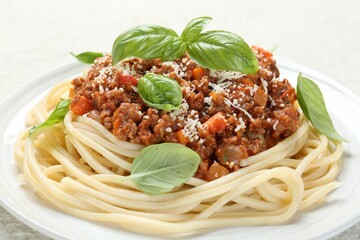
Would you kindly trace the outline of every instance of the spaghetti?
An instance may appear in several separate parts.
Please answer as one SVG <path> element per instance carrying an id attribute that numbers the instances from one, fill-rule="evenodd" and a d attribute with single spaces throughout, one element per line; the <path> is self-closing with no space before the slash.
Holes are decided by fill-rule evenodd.
<path id="1" fill-rule="evenodd" d="M 172 192 L 160 195 L 150 196 L 139 191 L 131 181 L 117 181 L 118 175 L 124 175 L 130 171 L 132 161 L 143 147 L 142 145 L 121 141 L 95 120 L 74 114 L 70 111 L 66 116 L 63 123 L 47 129 L 35 139 L 28 138 L 28 129 L 19 136 L 15 146 L 15 158 L 18 165 L 22 170 L 22 176 L 43 200 L 64 212 L 82 218 L 102 222 L 114 223 L 126 229 L 140 233 L 163 235 L 189 234 L 210 229 L 235 226 L 273 225 L 287 222 L 299 211 L 309 208 L 326 200 L 326 195 L 340 185 L 336 180 L 341 167 L 342 143 L 329 139 L 315 130 L 306 118 L 300 116 L 300 125 L 297 131 L 271 148 L 245 159 L 247 166 L 210 182 L 194 177 Z M 58 102 L 60 97 L 67 98 L 71 85 L 69 80 L 58 85 L 37 105 L 29 113 L 26 120 L 28 126 L 44 121 Z"/>

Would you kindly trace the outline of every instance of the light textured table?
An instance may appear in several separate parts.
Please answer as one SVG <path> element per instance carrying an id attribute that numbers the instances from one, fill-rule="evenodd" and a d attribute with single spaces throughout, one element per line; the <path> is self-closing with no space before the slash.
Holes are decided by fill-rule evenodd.
<path id="1" fill-rule="evenodd" d="M 110 51 L 113 41 L 120 32 L 134 25 L 153 23 L 168 26 L 180 32 L 184 25 L 193 17 L 205 15 L 215 18 L 208 28 L 230 30 L 244 37 L 248 43 L 270 49 L 277 46 L 276 54 L 319 71 L 339 81 L 356 93 L 360 93 L 359 71 L 360 67 L 360 0 L 304 1 L 267 0 L 255 1 L 231 1 L 217 0 L 163 1 L 151 0 L 113 1 L 107 0 L 99 1 L 95 4 L 90 1 L 51 1 L 10 1 L 0 0 L 0 101 L 22 84 L 43 72 L 73 60 L 68 51 L 80 52 L 89 50 L 98 51 Z M 48 238 L 24 225 L 0 207 L 0 239 L 37 239 L 42 240 Z M 334 238 L 338 240 L 349 239 L 360 239 L 360 223 Z"/>

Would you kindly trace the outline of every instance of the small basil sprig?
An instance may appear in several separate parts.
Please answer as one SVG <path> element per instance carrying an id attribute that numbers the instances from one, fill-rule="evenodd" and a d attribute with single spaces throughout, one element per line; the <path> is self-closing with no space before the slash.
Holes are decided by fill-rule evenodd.
<path id="1" fill-rule="evenodd" d="M 103 56 L 103 53 L 95 52 L 84 52 L 77 55 L 76 55 L 71 52 L 69 53 L 76 58 L 79 61 L 86 64 L 93 64 L 95 59 Z"/>
<path id="2" fill-rule="evenodd" d="M 339 135 L 335 129 L 331 119 L 327 111 L 323 96 L 319 88 L 316 83 L 309 79 L 305 77 L 304 78 L 300 72 L 298 76 L 297 89 L 297 96 L 299 104 L 304 114 L 311 122 L 315 128 L 328 137 L 334 139 L 341 141 L 347 141 L 346 139 Z"/>
<path id="3" fill-rule="evenodd" d="M 29 136 L 31 136 L 36 132 L 47 127 L 49 127 L 61 122 L 63 122 L 65 116 L 69 110 L 69 106 L 71 102 L 71 100 L 69 99 L 61 99 L 61 100 L 58 104 L 54 110 L 47 119 L 46 121 L 40 124 L 33 126 L 29 131 Z"/>
<path id="4" fill-rule="evenodd" d="M 191 58 L 202 67 L 214 69 L 238 71 L 247 74 L 256 73 L 258 69 L 258 64 L 256 56 L 249 46 L 237 35 L 233 33 L 225 31 L 210 31 L 201 33 L 211 19 L 210 17 L 198 17 L 189 22 L 179 38 L 174 30 L 155 25 L 146 25 L 133 28 L 123 33 L 115 40 L 112 50 L 112 60 L 114 65 L 120 61 L 128 57 L 138 57 L 144 59 L 150 59 L 159 58 L 163 61 L 168 61 L 177 59 L 188 51 Z"/>
<path id="5" fill-rule="evenodd" d="M 148 73 L 139 79 L 137 88 L 141 98 L 148 106 L 152 107 L 166 111 L 169 111 L 180 108 L 182 99 L 182 91 L 177 81 L 173 79 L 169 78 L 165 76 L 152 73 Z"/>
<path id="6" fill-rule="evenodd" d="M 121 181 L 126 180 L 132 180 L 138 188 L 147 194 L 152 195 L 165 193 L 170 191 L 189 180 L 195 173 L 201 160 L 199 155 L 194 151 L 181 144 L 171 143 L 163 143 L 161 144 L 151 145 L 143 149 L 140 153 L 134 160 L 131 167 L 131 175 L 119 178 Z"/>

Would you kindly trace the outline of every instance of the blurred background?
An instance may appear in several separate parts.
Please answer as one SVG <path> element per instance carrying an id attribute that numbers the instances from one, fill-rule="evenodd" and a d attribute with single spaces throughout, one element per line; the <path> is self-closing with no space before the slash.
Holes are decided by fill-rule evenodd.
<path id="1" fill-rule="evenodd" d="M 72 0 L 57 1 L 53 0 L 11 1 L 0 0 L 0 101 L 21 85 L 46 71 L 74 60 L 68 52 L 98 51 L 110 52 L 114 40 L 121 32 L 134 25 L 147 24 L 158 24 L 172 28 L 180 33 L 190 19 L 200 16 L 211 16 L 213 20 L 206 29 L 221 29 L 235 32 L 244 38 L 249 45 L 258 45 L 268 49 L 275 49 L 275 57 L 280 56 L 318 71 L 340 82 L 356 93 L 360 95 L 360 82 L 358 77 L 360 66 L 360 1 L 356 0 L 305 0 L 301 1 L 271 0 L 259 0 L 255 1 L 235 0 L 140 0 L 125 1 L 105 0 L 100 1 Z M 43 240 L 48 238 L 21 223 L 0 207 L 0 239 L 36 239 Z M 332 239 L 360 239 L 360 223 Z"/>

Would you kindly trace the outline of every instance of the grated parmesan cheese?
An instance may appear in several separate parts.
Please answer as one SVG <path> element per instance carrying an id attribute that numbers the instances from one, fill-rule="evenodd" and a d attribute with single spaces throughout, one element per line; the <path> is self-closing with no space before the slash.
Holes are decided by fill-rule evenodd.
<path id="1" fill-rule="evenodd" d="M 94 81 L 100 84 L 103 83 L 105 79 L 108 80 L 112 81 L 114 77 L 113 67 L 114 66 L 110 65 L 106 67 L 105 67 L 100 70 L 99 69 L 99 74 L 98 76 L 94 78 Z"/>
<path id="2" fill-rule="evenodd" d="M 173 61 L 166 61 L 168 62 L 163 62 L 162 65 L 164 66 L 168 66 L 172 68 L 176 75 L 180 78 L 181 78 L 185 77 L 187 68 L 186 69 L 186 65 L 185 67 L 181 67 L 180 65 Z"/>
<path id="3" fill-rule="evenodd" d="M 184 98 L 181 103 L 181 107 L 182 108 L 171 111 L 169 115 L 174 120 L 178 119 L 182 121 L 184 121 L 185 125 L 183 129 L 182 130 L 183 135 L 188 138 L 190 142 L 192 142 L 199 139 L 198 131 L 197 129 L 202 126 L 197 111 L 193 110 L 192 109 L 189 113 L 189 106 L 185 98 Z"/>
<path id="4" fill-rule="evenodd" d="M 204 99 L 204 103 L 210 106 L 212 103 L 212 99 L 209 95 L 209 97 L 205 97 Z"/>
<path id="5" fill-rule="evenodd" d="M 99 85 L 99 91 L 100 93 L 104 93 L 104 87 L 101 85 Z"/>
<path id="6" fill-rule="evenodd" d="M 127 63 L 124 65 L 122 64 L 124 60 L 122 61 L 118 64 L 116 66 L 117 69 L 122 72 L 122 74 L 127 76 L 131 75 L 129 76 L 134 76 L 135 78 L 136 74 L 136 71 L 132 68 L 131 68 L 129 63 Z"/>
<path id="7" fill-rule="evenodd" d="M 190 142 L 192 142 L 199 139 L 197 128 L 202 126 L 198 118 L 193 119 L 190 117 L 188 117 L 185 122 L 187 122 L 186 123 L 182 131 L 184 135 L 184 136 L 188 138 Z"/>
<path id="8" fill-rule="evenodd" d="M 215 70 L 211 69 L 209 74 L 211 77 L 215 77 L 219 79 L 219 83 L 220 82 L 225 80 L 238 79 L 246 75 L 247 74 L 245 74 L 238 72 L 226 70 Z"/>
<path id="9" fill-rule="evenodd" d="M 213 90 L 213 91 L 217 93 L 221 93 L 225 91 L 225 88 L 229 87 L 229 86 L 233 84 L 230 82 L 222 82 L 218 84 L 212 83 L 210 81 L 209 85 Z"/>
<path id="10" fill-rule="evenodd" d="M 238 124 L 234 131 L 237 132 L 241 130 L 242 129 L 246 129 L 246 127 L 245 123 L 242 118 L 237 119 L 241 122 L 240 123 L 239 126 Z"/>
<path id="11" fill-rule="evenodd" d="M 253 97 L 254 93 L 258 90 L 258 85 L 254 85 L 253 87 L 249 86 L 245 87 L 245 89 L 248 89 L 251 97 L 252 95 Z"/>
<path id="12" fill-rule="evenodd" d="M 228 99 L 226 98 L 225 97 L 224 101 L 226 105 L 231 106 L 238 109 L 244 113 L 251 121 L 254 121 L 254 119 L 251 114 L 244 109 L 237 105 L 236 105 Z"/>
<path id="13" fill-rule="evenodd" d="M 259 69 L 265 72 L 267 76 L 270 76 L 268 77 L 272 76 L 272 72 L 269 70 L 260 66 L 259 65 Z"/>
<path id="14" fill-rule="evenodd" d="M 132 88 L 134 92 L 138 93 L 138 91 L 137 87 L 136 87 L 132 85 L 131 84 L 131 88 Z"/>
<path id="15" fill-rule="evenodd" d="M 261 79 L 262 85 L 266 94 L 268 94 L 268 84 L 262 77 Z"/>
<path id="16" fill-rule="evenodd" d="M 277 126 L 279 122 L 279 120 L 276 120 L 276 121 L 273 126 L 273 130 L 276 130 Z"/>

